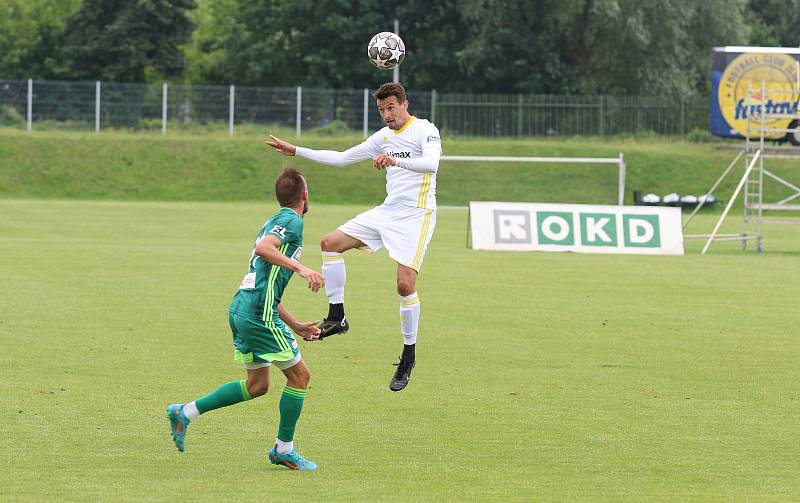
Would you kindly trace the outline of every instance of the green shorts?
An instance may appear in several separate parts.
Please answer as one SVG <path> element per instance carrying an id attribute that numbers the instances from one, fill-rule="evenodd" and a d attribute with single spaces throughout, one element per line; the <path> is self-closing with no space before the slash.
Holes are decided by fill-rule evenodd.
<path id="1" fill-rule="evenodd" d="M 274 362 L 285 362 L 296 359 L 299 354 L 298 345 L 294 337 L 283 321 L 276 317 L 265 322 L 260 319 L 229 312 L 229 321 L 232 332 L 232 337 L 235 348 L 234 359 L 245 364 L 268 364 Z"/>

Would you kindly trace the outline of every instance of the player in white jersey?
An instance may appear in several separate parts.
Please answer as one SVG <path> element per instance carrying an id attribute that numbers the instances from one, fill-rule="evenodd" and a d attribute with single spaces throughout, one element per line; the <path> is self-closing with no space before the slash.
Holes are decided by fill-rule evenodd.
<path id="1" fill-rule="evenodd" d="M 374 168 L 386 171 L 387 197 L 381 205 L 358 215 L 324 237 L 321 242 L 323 261 L 322 272 L 326 279 L 326 291 L 329 301 L 329 313 L 320 326 L 320 338 L 348 331 L 349 327 L 344 311 L 344 289 L 346 273 L 342 252 L 359 247 L 374 252 L 384 247 L 397 263 L 397 291 L 400 297 L 401 330 L 404 341 L 403 351 L 390 385 L 392 391 L 402 390 L 407 385 L 415 363 L 415 350 L 420 314 L 420 304 L 416 289 L 416 279 L 436 224 L 436 178 L 441 152 L 441 142 L 438 129 L 431 122 L 409 115 L 405 90 L 401 84 L 385 83 L 373 94 L 380 114 L 386 126 L 363 142 L 343 152 L 316 150 L 298 147 L 273 136 L 266 143 L 284 155 L 295 155 L 322 163 L 340 167 L 360 161 L 372 159 Z"/>

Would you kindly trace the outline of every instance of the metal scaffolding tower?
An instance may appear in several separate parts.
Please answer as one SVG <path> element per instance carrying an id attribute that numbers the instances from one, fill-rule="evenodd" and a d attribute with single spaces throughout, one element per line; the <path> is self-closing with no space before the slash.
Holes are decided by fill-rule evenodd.
<path id="1" fill-rule="evenodd" d="M 687 238 L 708 238 L 702 252 L 706 253 L 711 244 L 718 241 L 741 241 L 742 249 L 746 250 L 748 241 L 756 241 L 759 253 L 763 250 L 763 222 L 786 223 L 800 223 L 798 216 L 775 217 L 772 212 L 783 211 L 800 212 L 800 201 L 792 202 L 800 197 L 800 187 L 777 175 L 768 164 L 770 159 L 800 160 L 800 147 L 768 145 L 769 142 L 783 138 L 796 132 L 788 127 L 800 119 L 798 104 L 800 100 L 800 65 L 798 62 L 796 86 L 790 89 L 769 89 L 763 80 L 755 90 L 751 82 L 748 90 L 746 105 L 746 125 L 745 146 L 706 194 L 712 194 L 742 158 L 744 162 L 745 171 L 711 234 L 686 235 Z M 743 188 L 743 231 L 738 234 L 718 234 L 719 228 Z M 791 190 L 789 195 L 779 200 L 769 200 L 765 193 L 765 183 L 769 179 Z M 706 201 L 702 199 L 684 223 L 684 229 Z"/>

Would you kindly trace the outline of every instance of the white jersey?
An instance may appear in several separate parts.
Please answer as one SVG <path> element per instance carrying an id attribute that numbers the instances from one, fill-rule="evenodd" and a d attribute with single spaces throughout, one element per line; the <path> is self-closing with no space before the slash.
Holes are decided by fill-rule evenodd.
<path id="1" fill-rule="evenodd" d="M 388 127 L 383 128 L 368 138 L 366 142 L 374 150 L 375 154 L 384 153 L 394 158 L 402 165 L 402 160 L 419 158 L 423 157 L 423 149 L 435 146 L 441 154 L 441 143 L 438 129 L 429 121 L 412 116 L 406 124 L 398 130 L 393 130 Z M 399 166 L 387 166 L 386 171 L 386 185 L 387 197 L 384 203 L 410 205 L 421 208 L 436 209 L 436 172 L 417 173 Z"/>
<path id="2" fill-rule="evenodd" d="M 298 147 L 296 153 L 300 156 L 319 162 L 341 166 L 355 162 L 370 159 L 382 153 L 389 155 L 396 160 L 397 165 L 386 167 L 386 187 L 387 195 L 384 204 L 395 204 L 436 210 L 436 172 L 441 151 L 441 142 L 438 129 L 429 121 L 412 116 L 400 130 L 395 130 L 385 127 L 372 135 L 362 143 L 344 152 L 320 151 Z"/>

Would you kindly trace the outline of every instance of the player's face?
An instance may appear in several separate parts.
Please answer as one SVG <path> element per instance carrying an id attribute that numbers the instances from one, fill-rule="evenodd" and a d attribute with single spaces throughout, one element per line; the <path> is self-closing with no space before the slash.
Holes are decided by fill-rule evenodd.
<path id="1" fill-rule="evenodd" d="M 408 101 L 404 100 L 401 104 L 396 96 L 391 96 L 385 99 L 377 99 L 377 108 L 384 122 L 390 129 L 397 130 L 403 127 L 409 118 L 408 111 Z"/>

